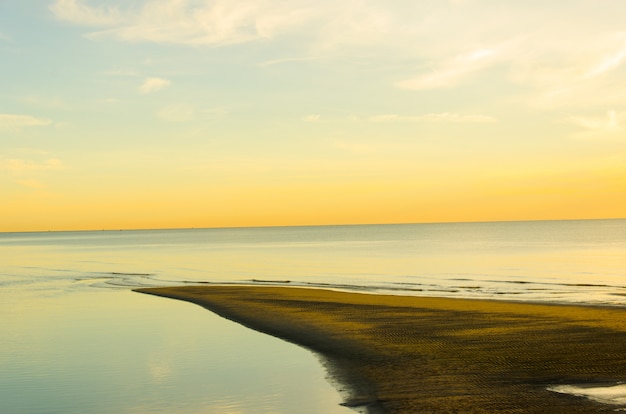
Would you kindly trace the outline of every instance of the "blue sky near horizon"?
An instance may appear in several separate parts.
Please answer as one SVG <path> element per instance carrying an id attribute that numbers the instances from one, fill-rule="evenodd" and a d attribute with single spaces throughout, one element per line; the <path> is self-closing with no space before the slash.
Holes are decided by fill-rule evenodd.
<path id="1" fill-rule="evenodd" d="M 0 148 L 1 230 L 184 227 L 625 217 L 626 205 L 626 63 L 626 4 L 618 0 L 531 2 L 472 0 L 382 2 L 371 0 L 332 1 L 224 0 L 31 0 L 19 2 L 0 1 Z"/>

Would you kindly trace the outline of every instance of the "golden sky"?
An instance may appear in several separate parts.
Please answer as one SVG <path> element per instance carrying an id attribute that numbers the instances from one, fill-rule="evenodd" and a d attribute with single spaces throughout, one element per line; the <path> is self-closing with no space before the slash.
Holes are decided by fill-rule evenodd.
<path id="1" fill-rule="evenodd" d="M 176 0 L 53 0 L 0 3 L 0 78 L 0 231 L 471 221 L 626 217 L 626 24 L 626 4 L 622 0 L 533 2 L 473 0 L 380 1 Z"/>

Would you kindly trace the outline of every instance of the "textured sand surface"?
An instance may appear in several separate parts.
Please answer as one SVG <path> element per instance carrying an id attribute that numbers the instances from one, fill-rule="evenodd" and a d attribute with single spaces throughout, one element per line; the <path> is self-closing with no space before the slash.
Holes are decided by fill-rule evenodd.
<path id="1" fill-rule="evenodd" d="M 620 407 L 598 403 L 584 398 L 547 391 L 548 386 L 576 384 L 612 385 L 626 379 L 626 310 L 618 308 L 544 305 L 472 300 L 392 296 L 348 293 L 325 290 L 281 287 L 229 286 L 187 286 L 179 287 L 139 289 L 140 292 L 189 301 L 200 305 L 222 316 L 251 328 L 306 347 L 324 356 L 330 363 L 330 371 L 350 392 L 345 404 L 365 407 L 372 413 L 584 413 L 613 412 Z"/>

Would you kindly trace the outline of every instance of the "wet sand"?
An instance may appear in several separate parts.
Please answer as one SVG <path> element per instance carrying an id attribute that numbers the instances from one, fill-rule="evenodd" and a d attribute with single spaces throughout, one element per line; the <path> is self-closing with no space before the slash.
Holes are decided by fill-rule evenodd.
<path id="1" fill-rule="evenodd" d="M 626 379 L 626 309 L 615 308 L 516 303 L 497 301 L 378 295 L 340 292 L 319 289 L 255 286 L 186 286 L 178 287 L 137 289 L 140 292 L 193 302 L 235 322 L 308 348 L 321 355 L 328 363 L 328 369 L 346 395 L 346 405 L 359 407 L 369 413 L 585 413 L 614 412 L 619 406 L 602 404 L 580 397 L 548 391 L 546 387 L 560 385 L 613 385 Z"/>

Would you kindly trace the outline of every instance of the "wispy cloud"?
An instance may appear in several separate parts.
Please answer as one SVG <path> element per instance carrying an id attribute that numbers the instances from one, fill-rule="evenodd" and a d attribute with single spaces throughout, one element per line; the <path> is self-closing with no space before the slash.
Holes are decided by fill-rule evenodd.
<path id="1" fill-rule="evenodd" d="M 620 78 L 618 69 L 623 67 L 626 60 L 626 33 L 617 31 L 606 33 L 601 32 L 590 34 L 586 37 L 580 37 L 574 34 L 565 42 L 560 42 L 552 39 L 532 53 L 525 51 L 526 62 L 521 58 L 511 60 L 511 80 L 528 88 L 529 92 L 520 100 L 535 107 L 551 109 L 581 106 L 610 105 L 619 105 L 626 104 L 623 94 L 618 93 L 623 82 Z M 541 44 L 541 39 L 534 38 L 536 43 Z"/>
<path id="2" fill-rule="evenodd" d="M 470 75 L 486 67 L 496 61 L 496 52 L 491 49 L 479 49 L 456 56 L 450 60 L 442 63 L 439 67 L 434 68 L 429 72 L 410 79 L 395 83 L 399 88 L 417 90 L 443 88 L 449 88 L 457 85 Z"/>
<path id="3" fill-rule="evenodd" d="M 51 10 L 59 19 L 82 25 L 91 26 L 113 26 L 121 24 L 126 20 L 124 14 L 118 8 L 112 7 L 94 7 L 86 5 L 82 0 L 58 0 L 50 6 Z"/>
<path id="4" fill-rule="evenodd" d="M 47 174 L 53 172 L 68 169 L 61 160 L 55 158 L 51 158 L 40 160 L 32 160 L 12 158 L 6 158 L 0 157 L 0 171 L 9 174 L 17 185 L 31 189 L 39 190 L 44 189 L 45 186 L 41 179 Z"/>
<path id="5" fill-rule="evenodd" d="M 507 102 L 515 102 L 543 109 L 551 109 L 581 106 L 626 104 L 626 99 L 616 91 L 622 90 L 623 82 L 621 74 L 626 62 L 626 33 L 621 25 L 609 14 L 623 8 L 616 2 L 608 2 L 605 10 L 580 6 L 574 15 L 580 19 L 564 20 L 557 15 L 563 11 L 560 7 L 542 7 L 533 12 L 534 8 L 509 5 L 502 10 L 508 10 L 508 16 L 497 15 L 497 10 L 481 7 L 481 1 L 464 3 L 464 13 L 469 13 L 466 22 L 471 22 L 471 14 L 481 11 L 486 14 L 480 20 L 487 23 L 478 27 L 468 27 L 466 23 L 454 19 L 453 14 L 440 12 L 437 18 L 433 17 L 432 27 L 418 27 L 418 31 L 430 38 L 438 33 L 434 27 L 435 22 L 445 27 L 456 27 L 453 33 L 462 33 L 462 38 L 448 38 L 443 33 L 429 45 L 420 44 L 420 49 L 413 55 L 420 58 L 417 74 L 395 83 L 398 88 L 420 91 L 424 90 L 451 89 L 477 81 L 485 85 L 485 77 L 479 78 L 481 74 L 489 73 L 493 84 L 500 84 L 502 93 L 508 93 Z M 531 21 L 538 30 L 527 30 Z M 537 26 L 540 20 L 547 24 Z M 518 95 L 511 94 L 514 89 Z"/>
<path id="6" fill-rule="evenodd" d="M 583 129 L 583 132 L 577 132 L 571 137 L 579 139 L 611 138 L 617 136 L 623 137 L 625 132 L 624 123 L 626 120 L 626 114 L 614 111 L 610 111 L 603 117 L 594 117 L 570 116 L 564 120 L 566 122 L 575 125 Z"/>
<path id="7" fill-rule="evenodd" d="M 0 170 L 19 175 L 27 173 L 57 170 L 61 170 L 66 168 L 61 160 L 52 158 L 41 162 L 30 161 L 19 159 L 0 159 Z"/>
<path id="8" fill-rule="evenodd" d="M 143 82 L 139 89 L 142 94 L 147 94 L 155 92 L 160 90 L 170 85 L 171 81 L 163 78 L 153 77 L 148 77 Z"/>
<path id="9" fill-rule="evenodd" d="M 302 120 L 306 122 L 315 122 L 319 121 L 321 117 L 320 114 L 310 114 L 303 117 Z"/>
<path id="10" fill-rule="evenodd" d="M 389 86 L 415 91 L 451 89 L 476 81 L 484 83 L 486 72 L 500 88 L 486 89 L 486 95 L 507 94 L 506 101 L 550 109 L 592 104 L 614 106 L 625 101 L 622 84 L 616 84 L 626 60 L 626 36 L 621 19 L 625 6 L 622 0 L 606 0 L 601 8 L 585 2 L 568 6 L 568 19 L 563 18 L 564 2 L 549 3 L 536 7 L 520 2 L 505 2 L 495 7 L 487 0 L 462 0 L 414 2 L 387 2 L 368 0 L 352 0 L 348 2 L 320 0 L 314 4 L 306 0 L 141 0 L 115 3 L 119 6 L 105 7 L 86 0 L 56 0 L 50 8 L 58 19 L 89 28 L 88 38 L 219 47 L 250 42 L 284 42 L 272 51 L 285 52 L 259 58 L 259 66 L 264 67 L 285 63 L 337 58 L 366 64 L 375 69 L 398 68 Z"/>
<path id="11" fill-rule="evenodd" d="M 311 7 L 293 6 L 288 3 L 268 0 L 246 1 L 215 0 L 211 1 L 167 0 L 148 0 L 143 3 L 143 7 L 135 9 L 92 7 L 79 0 L 57 0 L 51 8 L 57 18 L 74 23 L 100 28 L 107 27 L 107 29 L 90 33 L 91 37 L 110 37 L 133 42 L 152 42 L 197 45 L 219 45 L 239 43 L 262 38 L 270 38 L 287 27 L 297 26 L 305 17 Z"/>
<path id="12" fill-rule="evenodd" d="M 432 113 L 420 115 L 404 115 L 392 114 L 378 115 L 370 117 L 368 121 L 375 122 L 413 122 L 436 123 L 492 123 L 497 122 L 496 118 L 490 116 L 473 114 L 467 115 L 445 112 L 447 113 Z"/>
<path id="13" fill-rule="evenodd" d="M 598 59 L 597 63 L 592 63 L 592 66 L 589 71 L 581 77 L 584 79 L 594 78 L 605 74 L 619 67 L 623 63 L 626 58 L 626 32 L 618 33 L 614 36 L 616 45 L 612 46 L 614 50 L 610 50 Z"/>
<path id="14" fill-rule="evenodd" d="M 0 114 L 0 129 L 19 129 L 25 127 L 46 126 L 52 124 L 52 121 L 48 119 L 43 119 L 28 115 L 10 114 Z"/>

